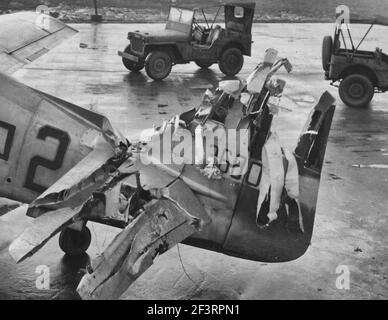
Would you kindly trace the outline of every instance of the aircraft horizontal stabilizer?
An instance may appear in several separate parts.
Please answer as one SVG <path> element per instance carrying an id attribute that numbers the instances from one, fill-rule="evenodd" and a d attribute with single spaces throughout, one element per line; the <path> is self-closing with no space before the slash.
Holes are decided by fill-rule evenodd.
<path id="1" fill-rule="evenodd" d="M 17 201 L 12 200 L 7 198 L 0 198 L 0 216 L 7 214 L 7 213 L 12 211 L 22 205 L 22 203 Z"/>
<path id="2" fill-rule="evenodd" d="M 70 37 L 74 36 L 78 31 L 68 26 L 62 22 L 48 15 L 32 12 L 21 12 L 17 13 L 0 16 L 0 71 L 9 75 L 40 57 Z"/>
<path id="3" fill-rule="evenodd" d="M 57 210 L 48 212 L 37 218 L 33 221 L 32 226 L 28 227 L 16 240 L 12 242 L 9 248 L 9 251 L 13 259 L 18 263 L 32 255 L 42 247 L 44 246 L 46 242 L 65 227 L 73 223 L 78 215 L 79 211 L 75 209 L 67 208 L 62 208 Z"/>
<path id="4" fill-rule="evenodd" d="M 27 214 L 32 217 L 37 217 L 49 210 L 57 209 L 69 206 L 74 208 L 84 203 L 97 188 L 103 184 L 108 177 L 113 165 L 108 162 L 115 155 L 114 151 L 109 144 L 104 143 L 95 149 L 90 153 L 74 167 L 54 184 L 30 204 Z"/>
<path id="5" fill-rule="evenodd" d="M 89 200 L 93 192 L 97 190 L 110 176 L 111 171 L 116 169 L 116 164 L 113 159 L 118 160 L 119 165 L 122 157 L 114 158 L 115 154 L 110 144 L 106 143 L 94 150 L 85 158 L 59 180 L 26 208 L 27 215 L 36 218 L 31 226 L 10 245 L 9 252 L 16 262 L 20 262 L 38 251 L 49 239 L 62 230 L 72 224 L 83 219 L 83 211 L 85 203 Z"/>

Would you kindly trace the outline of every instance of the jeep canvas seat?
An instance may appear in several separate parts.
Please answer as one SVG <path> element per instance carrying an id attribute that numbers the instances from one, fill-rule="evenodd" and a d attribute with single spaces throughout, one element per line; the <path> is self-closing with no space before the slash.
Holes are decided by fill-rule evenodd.
<path id="1" fill-rule="evenodd" d="M 207 38 L 205 42 L 205 44 L 194 44 L 194 47 L 202 49 L 207 49 L 211 47 L 219 37 L 222 31 L 222 30 L 221 26 L 217 25 L 215 27 L 211 29 Z"/>
<path id="2" fill-rule="evenodd" d="M 218 39 L 220 35 L 222 30 L 221 26 L 217 25 L 210 31 L 210 32 L 208 37 L 206 41 L 206 43 L 209 47 L 210 46 Z"/>

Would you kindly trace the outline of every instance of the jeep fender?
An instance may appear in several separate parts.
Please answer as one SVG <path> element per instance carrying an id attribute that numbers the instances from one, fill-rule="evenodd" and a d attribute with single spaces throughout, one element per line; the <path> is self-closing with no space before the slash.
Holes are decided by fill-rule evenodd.
<path id="1" fill-rule="evenodd" d="M 249 50 L 242 45 L 242 43 L 234 41 L 233 42 L 229 42 L 223 46 L 221 50 L 219 52 L 219 57 L 226 49 L 233 48 L 239 48 L 243 55 L 247 55 L 250 56 L 250 54 Z"/>
<path id="2" fill-rule="evenodd" d="M 378 78 L 374 70 L 368 66 L 363 64 L 355 64 L 357 65 L 352 65 L 348 67 L 341 71 L 338 78 L 343 79 L 347 76 L 351 74 L 361 74 L 367 77 L 371 80 L 373 85 L 376 86 L 378 85 Z"/>
<path id="3" fill-rule="evenodd" d="M 148 53 L 149 53 L 156 50 L 164 51 L 170 54 L 171 58 L 172 56 L 173 63 L 178 63 L 183 60 L 183 58 L 178 49 L 176 44 L 162 44 L 158 45 L 146 45 L 145 50 L 145 54 L 147 57 Z"/>

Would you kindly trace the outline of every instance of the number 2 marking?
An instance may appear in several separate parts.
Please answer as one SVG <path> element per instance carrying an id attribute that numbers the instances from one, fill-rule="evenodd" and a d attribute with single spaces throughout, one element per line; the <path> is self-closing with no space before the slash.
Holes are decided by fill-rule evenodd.
<path id="1" fill-rule="evenodd" d="M 69 134 L 61 130 L 46 125 L 39 130 L 37 138 L 42 140 L 46 140 L 47 136 L 53 138 L 59 141 L 56 155 L 54 160 L 49 160 L 44 158 L 40 156 L 34 156 L 31 160 L 28 168 L 27 175 L 24 187 L 37 192 L 41 193 L 45 191 L 47 187 L 45 187 L 34 182 L 34 178 L 36 173 L 37 166 L 41 166 L 51 170 L 57 170 L 61 168 L 63 163 L 64 158 L 68 147 L 70 143 L 70 139 Z"/>
<path id="2" fill-rule="evenodd" d="M 15 133 L 16 128 L 15 126 L 5 122 L 1 121 L 0 122 L 0 128 L 2 128 L 6 130 L 7 131 L 6 136 L 4 147 L 2 153 L 0 153 L 0 159 L 2 159 L 6 161 L 8 161 L 10 154 L 11 149 Z"/>

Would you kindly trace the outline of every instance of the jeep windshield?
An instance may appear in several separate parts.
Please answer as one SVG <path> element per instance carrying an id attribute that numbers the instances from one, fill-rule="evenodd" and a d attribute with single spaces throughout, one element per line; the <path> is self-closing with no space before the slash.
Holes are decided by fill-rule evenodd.
<path id="1" fill-rule="evenodd" d="M 166 26 L 166 29 L 179 31 L 185 33 L 189 34 L 191 32 L 191 28 L 194 14 L 194 11 L 192 10 L 174 7 L 171 7 L 170 10 Z"/>

